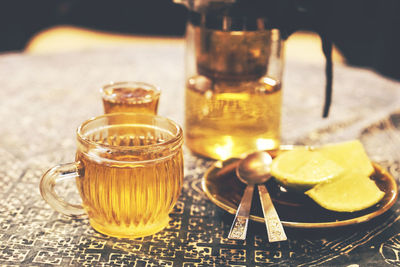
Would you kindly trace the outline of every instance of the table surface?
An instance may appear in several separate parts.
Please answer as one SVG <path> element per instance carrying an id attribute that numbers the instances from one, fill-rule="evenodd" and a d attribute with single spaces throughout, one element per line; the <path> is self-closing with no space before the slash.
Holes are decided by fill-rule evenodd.
<path id="1" fill-rule="evenodd" d="M 289 241 L 280 243 L 268 243 L 264 225 L 251 221 L 246 241 L 227 240 L 227 235 L 234 216 L 214 205 L 202 192 L 201 179 L 213 161 L 196 157 L 185 148 L 185 174 L 183 190 L 166 229 L 152 236 L 131 240 L 107 237 L 94 231 L 89 225 L 87 219 L 71 219 L 52 210 L 40 196 L 38 184 L 43 172 L 56 164 L 74 161 L 75 129 L 82 121 L 102 113 L 102 108 L 99 88 L 110 81 L 143 81 L 159 85 L 162 90 L 159 114 L 173 119 L 182 124 L 184 112 L 184 42 L 160 43 L 153 41 L 106 49 L 54 54 L 33 55 L 14 53 L 0 55 L 0 163 L 0 265 L 19 265 L 42 266 L 59 265 L 94 266 L 270 266 L 279 265 L 368 266 L 399 265 L 400 239 L 400 206 L 397 202 L 388 212 L 368 223 L 337 229 L 286 229 Z M 324 66 L 317 63 L 308 63 L 287 59 L 283 84 L 284 98 L 282 125 L 282 144 L 302 144 L 315 145 L 358 138 L 362 141 L 371 158 L 389 170 L 396 179 L 400 179 L 399 135 L 400 83 L 383 77 L 369 70 L 337 65 L 334 71 L 334 96 L 329 118 L 321 119 L 324 91 Z M 61 188 L 67 196 L 76 194 L 75 185 L 61 184 Z"/>

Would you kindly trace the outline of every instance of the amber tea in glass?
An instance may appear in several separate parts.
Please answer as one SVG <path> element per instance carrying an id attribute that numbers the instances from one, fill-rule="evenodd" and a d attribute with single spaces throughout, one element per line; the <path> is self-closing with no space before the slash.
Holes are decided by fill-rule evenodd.
<path id="1" fill-rule="evenodd" d="M 185 107 L 185 129 L 186 145 L 196 154 L 215 159 L 223 160 L 260 150 L 274 150 L 280 146 L 280 128 L 282 97 L 281 84 L 283 58 L 282 43 L 279 31 L 265 27 L 266 21 L 262 18 L 252 18 L 230 17 L 228 13 L 214 18 L 211 11 L 209 15 L 199 14 L 201 19 L 193 18 L 188 22 L 186 36 L 186 84 Z"/>
<path id="2" fill-rule="evenodd" d="M 217 159 L 226 159 L 256 150 L 269 150 L 276 149 L 280 143 L 280 127 L 282 92 L 278 81 L 268 78 L 261 79 L 253 82 L 220 82 L 213 84 L 213 90 L 200 81 L 204 77 L 193 77 L 188 80 L 186 94 L 186 103 L 194 103 L 186 106 L 186 143 L 192 150 L 198 154 Z"/>
<path id="3" fill-rule="evenodd" d="M 157 114 L 160 94 L 160 89 L 153 85 L 142 82 L 117 82 L 106 85 L 101 88 L 102 99 L 105 113 L 129 112 L 138 113 Z"/>
<path id="4" fill-rule="evenodd" d="M 40 187 L 42 195 L 47 202 L 58 211 L 68 215 L 78 215 L 83 211 L 80 207 L 71 205 L 58 198 L 51 187 L 57 180 L 72 177 L 76 179 L 77 187 L 81 197 L 84 211 L 88 214 L 91 226 L 97 231 L 114 237 L 133 238 L 151 235 L 161 230 L 168 225 L 169 215 L 177 200 L 181 190 L 183 178 L 182 131 L 180 127 L 170 120 L 158 116 L 143 114 L 118 113 L 104 115 L 90 120 L 82 124 L 78 129 L 78 147 L 76 155 L 76 162 L 56 167 L 50 170 L 43 176 Z"/>

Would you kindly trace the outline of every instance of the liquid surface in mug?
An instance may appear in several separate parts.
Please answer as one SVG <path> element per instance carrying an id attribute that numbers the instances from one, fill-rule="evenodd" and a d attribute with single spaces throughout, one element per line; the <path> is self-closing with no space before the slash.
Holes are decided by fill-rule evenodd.
<path id="1" fill-rule="evenodd" d="M 105 113 L 126 112 L 157 114 L 158 105 L 159 101 L 159 95 L 153 91 L 142 88 L 123 88 L 114 88 L 110 90 L 105 90 L 105 97 L 103 97 L 103 102 Z"/>
<path id="2" fill-rule="evenodd" d="M 199 75 L 188 80 L 186 94 L 186 116 L 185 120 L 186 136 L 186 145 L 195 153 L 208 157 L 221 160 L 258 150 L 269 150 L 276 149 L 280 143 L 280 128 L 282 93 L 280 83 L 266 76 L 256 81 L 215 81 Z"/>
<path id="3" fill-rule="evenodd" d="M 125 152 L 116 154 L 103 153 L 93 150 L 86 153 L 78 152 L 76 156 L 82 167 L 81 178 L 76 179 L 78 189 L 83 200 L 83 205 L 89 215 L 92 227 L 103 234 L 119 237 L 135 238 L 152 234 L 163 229 L 169 222 L 169 214 L 172 210 L 180 194 L 183 178 L 183 163 L 182 152 L 179 148 L 175 153 L 169 156 L 160 152 L 143 159 L 140 153 L 128 156 Z M 125 136 L 110 136 L 101 142 L 113 145 L 129 144 L 129 139 L 133 143 L 141 143 L 145 145 L 156 142 L 153 138 Z M 140 160 L 149 160 L 148 162 L 137 162 Z M 162 159 L 150 160 L 166 156 Z"/>

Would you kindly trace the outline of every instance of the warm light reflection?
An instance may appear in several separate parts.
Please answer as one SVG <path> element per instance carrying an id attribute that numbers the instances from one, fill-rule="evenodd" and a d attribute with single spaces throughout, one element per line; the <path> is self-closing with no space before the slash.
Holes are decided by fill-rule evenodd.
<path id="1" fill-rule="evenodd" d="M 273 79 L 268 77 L 264 77 L 263 80 L 264 83 L 269 85 L 271 86 L 275 86 L 277 85 L 277 81 Z"/>
<path id="2" fill-rule="evenodd" d="M 225 160 L 231 157 L 233 151 L 234 145 L 234 143 L 231 136 L 226 136 L 223 138 L 224 144 L 222 145 L 216 145 L 215 148 L 215 152 L 219 157 L 221 160 Z"/>
<path id="3" fill-rule="evenodd" d="M 276 141 L 275 143 L 274 139 L 265 139 L 259 138 L 258 140 L 257 138 L 256 145 L 258 150 L 264 150 L 275 149 L 277 146 Z"/>

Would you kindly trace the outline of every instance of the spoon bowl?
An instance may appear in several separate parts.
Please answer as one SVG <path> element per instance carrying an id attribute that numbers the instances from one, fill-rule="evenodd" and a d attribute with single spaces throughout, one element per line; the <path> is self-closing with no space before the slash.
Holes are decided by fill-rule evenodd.
<path id="1" fill-rule="evenodd" d="M 271 177 L 271 171 L 272 157 L 266 152 L 261 151 L 255 152 L 250 154 L 244 159 L 240 161 L 236 169 L 236 173 L 239 180 L 246 184 L 261 184 L 267 182 Z"/>

